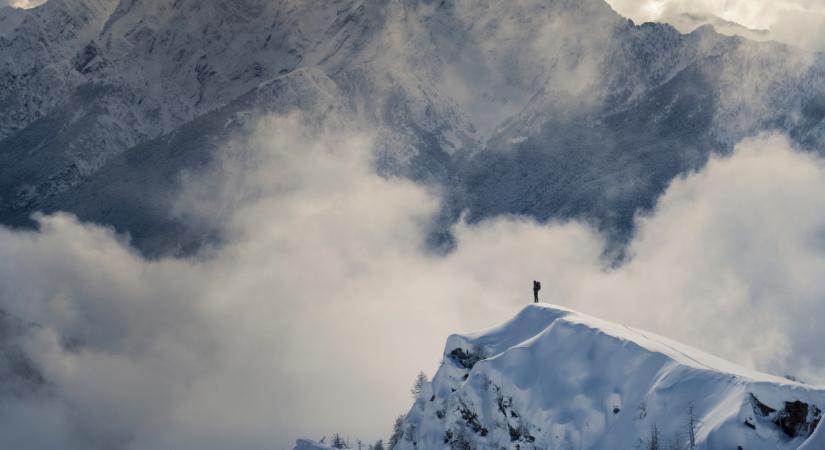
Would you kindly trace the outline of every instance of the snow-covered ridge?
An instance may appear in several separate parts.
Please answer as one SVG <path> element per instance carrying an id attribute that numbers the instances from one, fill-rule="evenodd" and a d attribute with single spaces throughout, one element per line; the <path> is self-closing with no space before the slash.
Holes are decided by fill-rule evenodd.
<path id="1" fill-rule="evenodd" d="M 688 449 L 690 408 L 693 412 L 696 449 L 797 449 L 825 448 L 825 436 L 818 426 L 825 403 L 825 387 L 810 386 L 750 370 L 660 336 L 601 320 L 555 306 L 541 304 L 528 306 L 506 324 L 479 333 L 451 336 L 447 341 L 443 362 L 432 382 L 423 387 L 422 392 L 407 415 L 397 449 L 506 448 L 535 449 L 633 449 L 650 438 L 652 428 L 658 429 L 660 444 Z"/>

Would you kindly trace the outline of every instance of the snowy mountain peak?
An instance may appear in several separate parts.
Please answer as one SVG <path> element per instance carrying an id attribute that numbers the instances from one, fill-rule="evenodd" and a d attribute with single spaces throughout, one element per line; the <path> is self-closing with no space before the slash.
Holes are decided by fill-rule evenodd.
<path id="1" fill-rule="evenodd" d="M 632 449 L 656 436 L 661 442 L 687 449 L 691 431 L 699 449 L 775 449 L 824 448 L 823 432 L 817 429 L 825 403 L 825 388 L 809 386 L 743 368 L 660 336 L 584 315 L 561 307 L 540 304 L 526 307 L 514 318 L 501 326 L 478 333 L 452 336 L 447 341 L 443 362 L 432 382 L 424 386 L 397 437 L 396 449 L 512 448 L 529 449 Z"/>
<path id="2" fill-rule="evenodd" d="M 180 193 L 177 175 L 192 170 L 186 159 L 169 157 L 166 142 L 185 131 L 204 126 L 195 136 L 210 133 L 212 121 L 226 121 L 250 103 L 262 84 L 309 68 L 323 73 L 348 108 L 347 114 L 377 130 L 376 148 L 381 171 L 444 186 L 445 207 L 434 236 L 447 236 L 446 226 L 466 210 L 469 222 L 501 214 L 525 214 L 544 222 L 552 218 L 581 219 L 596 224 L 619 247 L 631 234 L 637 212 L 649 209 L 675 176 L 700 168 L 712 152 L 728 153 L 739 140 L 766 130 L 783 130 L 805 149 L 825 148 L 823 111 L 825 60 L 790 48 L 720 36 L 707 27 L 684 36 L 667 24 L 634 24 L 613 11 L 604 0 L 458 0 L 439 2 L 411 0 L 138 0 L 53 0 L 32 10 L 0 9 L 0 214 L 0 223 L 31 227 L 30 215 L 37 211 L 71 211 L 85 221 L 106 224 L 132 236 L 134 245 L 149 255 L 173 254 L 205 244 L 199 226 L 176 216 L 171 201 L 132 199 L 130 181 L 151 179 L 152 165 L 138 162 L 168 157 L 169 175 L 158 188 L 158 198 L 173 199 Z M 267 113 L 304 107 L 288 94 L 266 105 Z M 198 151 L 204 158 L 220 151 L 224 141 L 214 138 Z M 308 76 L 289 79 L 294 92 L 314 89 Z M 176 230 L 169 239 L 150 229 Z M 134 178 L 113 173 L 128 167 Z M 742 83 L 742 73 L 750 74 L 754 82 Z M 142 207 L 123 207 L 136 200 Z"/>

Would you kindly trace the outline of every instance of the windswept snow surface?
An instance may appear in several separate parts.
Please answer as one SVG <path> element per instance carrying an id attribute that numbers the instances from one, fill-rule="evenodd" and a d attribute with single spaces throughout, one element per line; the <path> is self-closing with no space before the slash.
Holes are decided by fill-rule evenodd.
<path id="1" fill-rule="evenodd" d="M 816 387 L 749 370 L 654 334 L 615 324 L 551 305 L 539 304 L 526 307 L 512 321 L 480 333 L 451 336 L 447 341 L 443 362 L 432 382 L 426 385 L 405 418 L 403 436 L 396 450 L 465 448 L 576 449 L 633 449 L 649 438 L 653 425 L 658 429 L 661 447 L 687 448 L 690 404 L 694 409 L 697 449 L 819 449 L 823 448 L 823 429 L 816 429 L 825 403 L 825 387 Z"/>

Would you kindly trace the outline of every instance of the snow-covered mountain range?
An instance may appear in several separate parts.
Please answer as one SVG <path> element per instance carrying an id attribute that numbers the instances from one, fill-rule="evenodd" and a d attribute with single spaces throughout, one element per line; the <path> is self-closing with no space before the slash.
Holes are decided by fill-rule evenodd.
<path id="1" fill-rule="evenodd" d="M 540 304 L 525 307 L 516 317 L 496 328 L 473 334 L 451 336 L 447 341 L 441 365 L 431 383 L 425 383 L 394 439 L 398 450 L 435 449 L 630 449 L 639 448 L 725 450 L 825 449 L 825 431 L 820 423 L 825 402 L 825 387 L 815 387 L 745 369 L 652 333 L 605 321 L 556 306 Z M 313 448 L 305 441 L 297 448 Z"/>
<path id="2" fill-rule="evenodd" d="M 542 220 L 557 217 L 590 220 L 619 241 L 628 233 L 638 210 L 648 208 L 673 177 L 701 166 L 711 152 L 728 152 L 741 138 L 767 129 L 788 132 L 803 148 L 824 148 L 825 66 L 821 56 L 774 43 L 758 43 L 718 34 L 706 26 L 686 35 L 665 24 L 634 24 L 618 15 L 603 0 L 456 1 L 370 0 L 51 0 L 34 10 L 0 9 L 0 222 L 26 226 L 33 211 L 65 210 L 131 234 L 136 245 L 148 254 L 187 253 L 218 232 L 194 227 L 172 209 L 182 170 L 197 171 L 245 121 L 259 114 L 297 109 L 321 116 L 331 105 L 379 130 L 377 169 L 440 185 L 446 193 L 444 223 L 450 223 L 464 209 L 471 221 L 503 213 L 527 214 Z"/>
<path id="3" fill-rule="evenodd" d="M 192 218 L 178 208 L 183 183 L 208 173 L 229 143 L 243 139 L 260 117 L 299 111 L 308 123 L 369 129 L 374 138 L 374 169 L 383 175 L 404 177 L 438 188 L 443 208 L 432 228 L 430 244 L 449 250 L 449 227 L 463 215 L 469 223 L 508 213 L 544 220 L 573 218 L 592 224 L 619 251 L 630 236 L 639 213 L 650 209 L 674 177 L 702 168 L 711 154 L 726 154 L 743 138 L 767 131 L 783 132 L 802 150 L 821 153 L 825 147 L 825 56 L 784 45 L 721 34 L 707 24 L 684 34 L 668 24 L 629 22 L 600 0 L 50 0 L 33 9 L 0 8 L 0 225 L 33 227 L 32 213 L 66 211 L 126 234 L 144 255 L 189 255 L 224 238 L 220 224 Z M 657 438 L 684 444 L 692 431 L 697 449 L 825 449 L 825 432 L 819 424 L 825 401 L 825 390 L 746 370 L 660 337 L 559 308 L 532 305 L 502 327 L 478 334 L 450 337 L 439 373 L 422 390 L 396 436 L 398 449 L 629 449 Z M 50 383 L 28 356 L 20 338 L 39 326 L 0 310 L 0 397 L 21 399 Z M 702 23 L 736 28 L 711 17 L 684 17 L 686 29 Z M 81 345 L 69 336 L 61 336 L 65 348 Z"/>

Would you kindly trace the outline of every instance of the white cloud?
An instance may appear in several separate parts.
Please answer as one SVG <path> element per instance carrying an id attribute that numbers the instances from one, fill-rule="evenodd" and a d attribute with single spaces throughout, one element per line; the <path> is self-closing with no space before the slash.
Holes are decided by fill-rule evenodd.
<path id="1" fill-rule="evenodd" d="M 825 287 L 819 275 L 825 268 L 825 216 L 823 212 L 825 173 L 823 162 L 813 156 L 796 152 L 785 138 L 771 136 L 748 140 L 740 144 L 735 155 L 727 159 L 714 158 L 702 172 L 675 181 L 659 202 L 655 214 L 640 221 L 640 228 L 631 248 L 633 259 L 619 270 L 570 287 L 572 297 L 580 300 L 578 306 L 643 326 L 691 343 L 736 361 L 778 373 L 792 372 L 810 380 L 825 382 L 820 373 L 809 369 L 825 367 L 825 354 L 817 350 L 814 343 L 823 339 L 809 318 L 825 316 L 825 305 L 821 302 Z"/>
<path id="2" fill-rule="evenodd" d="M 606 271 L 600 258 L 603 242 L 595 232 L 577 223 L 541 225 L 517 218 L 502 218 L 477 225 L 456 227 L 457 251 L 445 257 L 431 256 L 421 247 L 425 226 L 438 207 L 438 195 L 404 180 L 379 178 L 370 168 L 371 133 L 320 128 L 294 115 L 259 122 L 203 177 L 189 176 L 179 210 L 189 218 L 227 226 L 230 244 L 196 259 L 145 261 L 113 233 L 63 215 L 41 217 L 37 233 L 0 229 L 0 305 L 14 314 L 41 325 L 22 343 L 50 381 L 49 395 L 29 402 L 0 404 L 0 434 L 49 448 L 60 447 L 165 449 L 286 448 L 294 438 L 339 431 L 374 439 L 387 432 L 393 417 L 409 405 L 407 388 L 418 369 L 435 370 L 446 334 L 494 324 L 509 317 L 531 298 L 531 279 L 544 280 L 543 299 L 654 330 L 748 364 L 811 377 L 825 365 L 825 354 L 815 345 L 825 337 L 809 318 L 823 316 L 825 253 L 825 168 L 819 160 L 792 150 L 784 138 L 766 137 L 745 142 L 730 159 L 713 159 L 704 171 L 676 181 L 660 201 L 656 214 L 644 219 L 631 248 L 635 258 L 616 270 Z M 67 350 L 61 341 L 67 336 L 79 340 L 81 347 Z"/>
<path id="3" fill-rule="evenodd" d="M 29 9 L 40 5 L 44 3 L 49 0 L 0 0 L 0 7 L 7 6 L 12 6 L 10 7 Z"/>
<path id="4" fill-rule="evenodd" d="M 485 274 L 497 296 L 505 299 L 507 290 L 515 291 L 534 274 L 544 280 L 544 299 L 610 319 L 656 331 L 740 363 L 782 375 L 790 373 L 811 381 L 825 382 L 821 370 L 825 365 L 825 354 L 816 348 L 825 336 L 809 317 L 825 317 L 825 285 L 820 275 L 825 268 L 825 167 L 819 158 L 793 150 L 787 138 L 775 136 L 765 136 L 741 142 L 732 158 L 713 158 L 703 171 L 674 181 L 658 203 L 655 214 L 639 219 L 639 229 L 630 247 L 631 259 L 616 270 L 603 270 L 598 259 L 599 239 L 578 224 L 541 226 L 528 222 L 494 221 L 477 228 L 458 227 L 458 251 L 449 258 L 462 268 L 479 265 L 478 271 L 484 270 L 483 261 L 496 261 L 509 269 Z"/>
<path id="5" fill-rule="evenodd" d="M 664 21 L 678 23 L 673 20 L 680 14 L 710 14 L 754 30 L 770 30 L 768 38 L 808 49 L 820 51 L 825 50 L 822 43 L 825 36 L 825 3 L 821 0 L 607 0 L 618 12 L 639 22 L 650 21 Z M 737 32 L 732 28 L 724 28 L 723 32 L 728 34 Z M 752 34 L 745 35 L 753 38 Z"/>
<path id="6" fill-rule="evenodd" d="M 438 269 L 437 259 L 421 251 L 424 228 L 437 209 L 437 198 L 409 181 L 383 179 L 371 172 L 369 135 L 322 131 L 293 116 L 262 121 L 254 137 L 228 149 L 218 168 L 202 183 L 192 176 L 181 210 L 204 220 L 214 211 L 227 225 L 233 244 L 203 259 L 144 261 L 109 232 L 61 215 L 40 218 L 41 230 L 35 234 L 0 230 L 0 289 L 3 307 L 43 328 L 25 345 L 54 385 L 56 407 L 73 412 L 58 421 L 80 448 L 91 435 L 105 444 L 131 442 L 135 448 L 280 448 L 297 436 L 342 430 L 376 438 L 388 430 L 393 419 L 408 403 L 407 384 L 423 365 L 434 369 L 445 334 L 459 322 L 475 327 L 486 323 L 484 309 L 469 315 L 448 301 L 453 290 Z M 84 344 L 79 352 L 65 351 L 59 336 L 71 336 Z M 34 432 L 17 424 L 15 435 Z"/>

